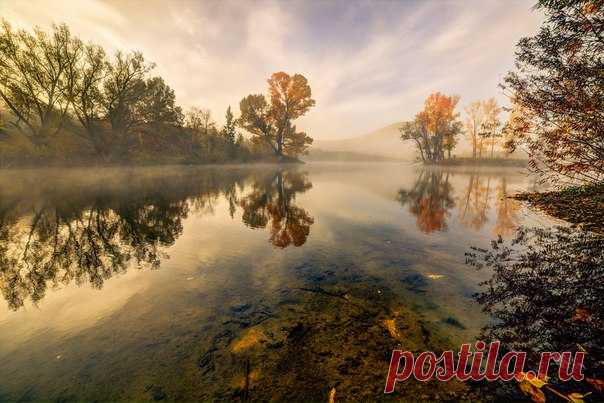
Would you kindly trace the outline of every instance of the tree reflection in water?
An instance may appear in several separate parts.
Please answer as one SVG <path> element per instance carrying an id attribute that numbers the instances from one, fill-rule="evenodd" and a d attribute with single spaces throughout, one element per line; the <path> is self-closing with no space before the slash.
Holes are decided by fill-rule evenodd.
<path id="1" fill-rule="evenodd" d="M 495 235 L 509 236 L 513 234 L 518 226 L 519 219 L 518 215 L 520 208 L 520 203 L 517 201 L 510 198 L 510 193 L 507 186 L 507 179 L 502 176 L 496 189 L 497 194 L 496 209 L 496 219 L 495 226 L 493 231 Z"/>
<path id="2" fill-rule="evenodd" d="M 455 205 L 452 196 L 452 188 L 449 182 L 449 173 L 424 170 L 420 174 L 412 189 L 408 191 L 400 189 L 397 198 L 402 205 L 409 204 L 409 211 L 417 217 L 416 223 L 418 228 L 423 232 L 428 233 L 446 230 L 447 226 L 447 218 L 450 214 L 450 210 Z"/>
<path id="3" fill-rule="evenodd" d="M 487 221 L 487 211 L 489 210 L 491 177 L 487 177 L 486 179 L 471 173 L 468 185 L 463 196 L 459 201 L 459 214 L 460 222 L 467 227 L 476 230 L 480 230 Z"/>
<path id="4" fill-rule="evenodd" d="M 275 247 L 284 248 L 291 245 L 300 246 L 305 243 L 310 231 L 310 226 L 315 222 L 307 211 L 293 204 L 296 194 L 305 192 L 312 187 L 312 183 L 308 180 L 307 175 L 295 171 L 281 172 L 265 176 L 255 181 L 252 192 L 240 201 L 240 205 L 243 209 L 243 222 L 251 228 L 264 228 L 270 224 L 270 241 Z"/>
<path id="5" fill-rule="evenodd" d="M 467 228 L 478 231 L 482 229 L 488 221 L 488 213 L 493 203 L 492 180 L 490 176 L 481 177 L 479 173 L 474 172 L 469 175 L 468 185 L 464 189 L 460 197 L 454 197 L 454 188 L 451 181 L 456 175 L 450 172 L 435 170 L 425 170 L 420 173 L 411 190 L 399 190 L 397 200 L 404 205 L 409 205 L 409 210 L 416 218 L 417 228 L 425 233 L 431 233 L 437 231 L 445 231 L 448 227 L 447 222 L 452 210 L 456 209 L 460 224 Z M 517 226 L 519 206 L 518 202 L 508 198 L 509 194 L 506 177 L 502 176 L 495 188 L 495 212 L 496 216 L 493 231 L 495 235 L 512 235 Z"/>
<path id="6" fill-rule="evenodd" d="M 489 249 L 474 248 L 466 254 L 468 263 L 478 269 L 487 268 L 493 270 L 493 277 L 482 284 L 486 289 L 475 296 L 485 311 L 493 316 L 494 320 L 484 331 L 484 340 L 500 340 L 505 348 L 520 351 L 527 351 L 534 364 L 538 354 L 543 351 L 571 351 L 586 350 L 588 354 L 586 361 L 586 377 L 602 379 L 604 371 L 604 275 L 604 236 L 565 227 L 556 227 L 547 229 L 534 229 L 519 228 L 514 239 L 507 243 L 500 238 L 492 243 Z"/>
<path id="7" fill-rule="evenodd" d="M 306 242 L 313 221 L 306 211 L 292 204 L 296 193 L 309 189 L 311 184 L 305 175 L 296 172 L 272 173 L 269 180 L 254 180 L 249 195 L 240 196 L 250 175 L 235 171 L 224 170 L 220 172 L 205 170 L 194 174 L 174 173 L 168 175 L 134 176 L 104 183 L 100 181 L 76 183 L 57 178 L 56 183 L 51 180 L 39 189 L 21 189 L 13 194 L 5 192 L 0 200 L 0 289 L 10 308 L 16 311 L 29 299 L 34 303 L 43 299 L 47 290 L 60 285 L 89 283 L 91 287 L 101 289 L 105 280 L 132 267 L 155 269 L 159 267 L 162 259 L 167 257 L 166 251 L 183 232 L 183 221 L 192 212 L 199 214 L 212 214 L 215 201 L 222 197 L 228 202 L 230 216 L 234 216 L 239 203 L 243 209 L 243 222 L 254 227 L 263 227 L 271 221 L 270 240 L 276 247 L 299 246 Z"/>

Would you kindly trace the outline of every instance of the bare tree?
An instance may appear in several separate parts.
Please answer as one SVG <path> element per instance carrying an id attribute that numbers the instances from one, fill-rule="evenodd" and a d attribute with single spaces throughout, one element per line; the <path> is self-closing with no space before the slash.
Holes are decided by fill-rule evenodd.
<path id="1" fill-rule="evenodd" d="M 465 123 L 466 134 L 469 138 L 471 142 L 472 146 L 472 157 L 476 159 L 479 146 L 479 137 L 480 128 L 484 120 L 482 105 L 481 101 L 476 101 L 465 107 L 465 111 L 467 115 Z"/>
<path id="2" fill-rule="evenodd" d="M 482 156 L 482 141 L 487 140 L 491 147 L 491 158 L 494 158 L 494 148 L 498 138 L 502 136 L 500 128 L 501 124 L 499 117 L 502 109 L 498 105 L 494 98 L 491 98 L 482 102 L 483 115 L 483 121 L 480 126 L 479 133 L 478 133 L 481 140 L 481 145 L 480 150 Z"/>
<path id="3" fill-rule="evenodd" d="M 50 34 L 36 28 L 32 34 L 24 30 L 14 31 L 8 22 L 3 19 L 0 34 L 0 97 L 17 118 L 16 125 L 24 124 L 29 130 L 28 134 L 34 144 L 42 145 L 62 127 L 73 95 L 78 62 L 83 52 L 82 42 L 71 35 L 69 28 L 65 25 L 54 25 Z"/>
<path id="4" fill-rule="evenodd" d="M 141 116 L 137 115 L 136 104 L 144 97 L 145 87 L 144 76 L 154 68 L 154 64 L 146 63 L 141 52 L 133 52 L 126 55 L 121 52 L 117 52 L 114 61 L 109 65 L 108 74 L 104 84 L 104 112 L 110 123 L 113 130 L 121 135 L 125 135 L 133 127 L 142 121 Z"/>
<path id="5" fill-rule="evenodd" d="M 108 73 L 108 62 L 104 50 L 100 46 L 89 44 L 84 47 L 84 55 L 78 68 L 78 72 L 75 79 L 73 95 L 71 100 L 72 108 L 74 114 L 84 128 L 84 136 L 91 142 L 97 153 L 101 155 L 105 153 L 106 143 L 101 129 L 99 126 L 101 118 L 103 100 L 102 83 Z"/>

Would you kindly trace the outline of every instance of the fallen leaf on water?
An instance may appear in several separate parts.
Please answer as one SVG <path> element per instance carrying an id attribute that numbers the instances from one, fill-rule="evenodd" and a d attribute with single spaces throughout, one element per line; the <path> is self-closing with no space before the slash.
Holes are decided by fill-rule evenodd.
<path id="1" fill-rule="evenodd" d="M 400 335 L 398 330 L 394 319 L 385 319 L 383 322 L 390 334 L 393 338 L 398 338 Z"/>
<path id="2" fill-rule="evenodd" d="M 571 319 L 573 321 L 587 321 L 591 320 L 592 315 L 591 314 L 587 309 L 581 308 L 577 308 L 574 314 Z"/>
<path id="3" fill-rule="evenodd" d="M 529 377 L 528 373 L 524 372 L 520 372 L 521 379 L 520 380 L 521 382 L 525 381 L 530 383 L 532 385 L 539 389 L 543 387 L 543 386 L 547 384 L 547 377 L 543 380 L 533 375 Z"/>
<path id="4" fill-rule="evenodd" d="M 335 387 L 331 389 L 329 393 L 329 397 L 328 402 L 331 403 L 335 403 L 335 399 L 336 391 Z"/>
<path id="5" fill-rule="evenodd" d="M 250 384 L 250 385 L 254 383 L 261 377 L 261 373 L 260 369 L 253 369 L 249 374 L 247 378 L 247 380 Z M 239 376 L 234 379 L 232 383 L 234 387 L 237 387 L 241 389 L 244 389 L 246 384 L 246 377 L 244 376 Z"/>
<path id="6" fill-rule="evenodd" d="M 577 403 L 584 403 L 584 402 L 583 398 L 589 394 L 589 393 L 584 395 L 579 393 L 574 393 L 567 395 L 567 399 L 568 398 L 570 402 Z"/>
<path id="7" fill-rule="evenodd" d="M 526 395 L 530 397 L 534 402 L 539 403 L 543 403 L 546 401 L 544 393 L 538 388 L 534 386 L 526 380 L 522 380 L 524 381 L 519 382 L 519 386 L 522 392 Z"/>
<path id="8" fill-rule="evenodd" d="M 234 342 L 231 347 L 231 351 L 236 353 L 247 349 L 259 344 L 261 341 L 266 340 L 265 334 L 260 330 L 256 328 L 252 328 L 243 336 L 239 339 Z"/>

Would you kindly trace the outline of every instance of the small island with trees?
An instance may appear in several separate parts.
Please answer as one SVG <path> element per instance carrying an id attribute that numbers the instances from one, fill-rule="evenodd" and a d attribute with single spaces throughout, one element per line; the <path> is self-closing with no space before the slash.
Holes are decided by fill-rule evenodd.
<path id="1" fill-rule="evenodd" d="M 417 113 L 413 121 L 404 123 L 400 130 L 402 140 L 412 142 L 417 148 L 418 157 L 424 164 L 455 165 L 477 164 L 484 165 L 515 165 L 519 160 L 505 158 L 504 154 L 522 150 L 528 157 L 526 164 L 541 180 L 559 189 L 543 193 L 524 193 L 515 196 L 555 216 L 600 233 L 604 232 L 604 119 L 604 39 L 602 25 L 602 4 L 597 2 L 562 2 L 541 0 L 536 7 L 544 12 L 545 20 L 536 36 L 522 38 L 517 45 L 515 71 L 508 72 L 501 86 L 511 102 L 511 108 L 501 108 L 494 99 L 473 102 L 464 108 L 466 119 L 463 123 L 455 109 L 459 101 L 459 96 L 449 96 L 436 92 L 426 99 L 423 110 Z M 456 158 L 451 155 L 463 133 L 473 149 L 471 158 Z M 494 149 L 498 142 L 503 150 L 504 157 L 495 158 Z M 499 117 L 503 110 L 508 112 L 507 122 L 503 125 Z"/>
<path id="2" fill-rule="evenodd" d="M 416 147 L 420 161 L 425 164 L 454 165 L 525 166 L 527 161 L 517 158 L 511 158 L 507 149 L 495 155 L 495 147 L 500 148 L 505 131 L 505 126 L 501 123 L 500 115 L 503 110 L 494 98 L 472 102 L 464 108 L 465 120 L 461 122 L 460 115 L 455 110 L 460 100 L 459 96 L 450 96 L 437 92 L 428 96 L 424 105 L 424 109 L 416 114 L 414 120 L 403 123 L 400 129 L 402 141 L 411 141 Z M 452 153 L 456 148 L 463 134 L 471 147 L 471 157 L 458 157 Z"/>

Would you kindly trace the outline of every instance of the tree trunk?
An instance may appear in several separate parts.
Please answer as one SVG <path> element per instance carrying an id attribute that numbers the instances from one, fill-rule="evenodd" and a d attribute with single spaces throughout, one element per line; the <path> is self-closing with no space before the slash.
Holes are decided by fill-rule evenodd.
<path id="1" fill-rule="evenodd" d="M 482 138 L 480 141 L 478 153 L 479 153 L 479 159 L 482 159 L 483 142 Z"/>
<path id="2" fill-rule="evenodd" d="M 492 136 L 491 153 L 491 159 L 495 158 L 494 157 L 494 148 L 495 138 L 496 137 Z"/>

